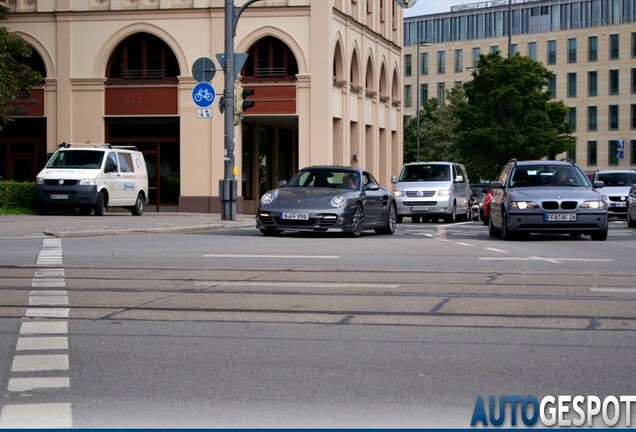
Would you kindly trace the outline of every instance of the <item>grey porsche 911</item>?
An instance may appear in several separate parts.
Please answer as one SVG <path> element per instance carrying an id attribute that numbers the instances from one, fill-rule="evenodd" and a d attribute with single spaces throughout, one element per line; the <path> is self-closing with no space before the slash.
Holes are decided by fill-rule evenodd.
<path id="1" fill-rule="evenodd" d="M 311 166 L 302 169 L 287 182 L 282 181 L 279 188 L 267 192 L 261 197 L 256 217 L 257 227 L 264 235 L 278 235 L 285 231 L 302 231 L 321 232 L 332 231 L 349 233 L 354 237 L 359 237 L 366 229 L 374 229 L 377 234 L 393 234 L 396 228 L 397 218 L 396 206 L 391 192 L 381 187 L 371 173 L 361 169 L 343 166 Z"/>

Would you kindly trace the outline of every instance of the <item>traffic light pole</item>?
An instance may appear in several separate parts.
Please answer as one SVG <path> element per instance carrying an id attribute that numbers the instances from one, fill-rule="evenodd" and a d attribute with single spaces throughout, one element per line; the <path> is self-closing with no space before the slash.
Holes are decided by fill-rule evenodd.
<path id="1" fill-rule="evenodd" d="M 224 178 L 219 181 L 219 192 L 221 203 L 221 220 L 236 220 L 237 182 L 236 177 L 238 170 L 235 165 L 234 124 L 234 81 L 235 77 L 234 62 L 235 55 L 234 48 L 234 40 L 238 20 L 242 12 L 250 5 L 260 0 L 247 0 L 237 12 L 234 7 L 234 0 L 225 0 L 225 18 L 224 63 L 223 67 L 224 73 L 224 90 L 223 94 L 224 114 Z"/>

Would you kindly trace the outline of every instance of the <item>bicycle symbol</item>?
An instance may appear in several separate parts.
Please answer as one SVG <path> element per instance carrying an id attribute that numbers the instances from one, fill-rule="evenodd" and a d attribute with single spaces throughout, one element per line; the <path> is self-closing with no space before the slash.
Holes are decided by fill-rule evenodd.
<path id="1" fill-rule="evenodd" d="M 210 102 L 214 99 L 214 95 L 205 88 L 201 88 L 194 96 L 194 101 L 198 102 L 202 101 L 204 99 L 209 102 Z"/>

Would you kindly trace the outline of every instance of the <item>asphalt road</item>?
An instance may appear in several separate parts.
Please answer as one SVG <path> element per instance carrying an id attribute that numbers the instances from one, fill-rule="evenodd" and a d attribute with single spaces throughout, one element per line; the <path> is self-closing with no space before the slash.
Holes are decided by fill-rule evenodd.
<path id="1" fill-rule="evenodd" d="M 636 289 L 633 266 L 636 232 L 621 222 L 613 222 L 606 242 L 555 236 L 510 242 L 489 238 L 486 229 L 477 222 L 459 224 L 401 224 L 395 236 L 366 235 L 358 239 L 337 235 L 285 234 L 278 238 L 265 238 L 250 225 L 202 232 L 62 238 L 58 244 L 37 238 L 4 238 L 1 242 L 0 391 L 5 390 L 0 425 L 14 427 L 18 410 L 35 406 L 62 426 L 87 427 L 469 427 L 477 395 L 617 395 L 634 393 L 636 352 Z M 44 336 L 24 334 L 24 323 L 68 323 L 67 347 L 41 344 L 26 350 L 24 340 Z M 68 308 L 68 316 L 44 319 L 27 315 L 41 289 L 61 291 L 47 294 L 52 303 L 39 308 L 49 313 Z M 67 384 L 16 391 L 16 378 L 69 378 Z M 18 371 L 25 355 L 67 356 L 68 364 L 51 370 L 57 358 Z M 63 275 L 40 274 L 45 269 L 63 269 Z M 65 296 L 68 305 L 54 303 Z M 44 258 L 55 262 L 38 265 Z"/>

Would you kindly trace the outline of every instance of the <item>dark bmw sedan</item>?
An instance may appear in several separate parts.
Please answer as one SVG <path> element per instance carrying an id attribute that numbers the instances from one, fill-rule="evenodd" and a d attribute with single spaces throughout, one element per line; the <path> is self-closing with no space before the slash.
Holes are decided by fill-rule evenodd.
<path id="1" fill-rule="evenodd" d="M 365 230 L 374 229 L 377 234 L 393 234 L 396 228 L 397 218 L 396 206 L 391 192 L 381 187 L 371 173 L 361 169 L 342 166 L 310 166 L 301 170 L 287 182 L 281 182 L 281 187 L 267 192 L 261 198 L 256 216 L 257 228 L 265 235 L 278 235 L 285 231 L 306 231 L 319 232 L 332 231 L 349 233 L 356 238 Z"/>

